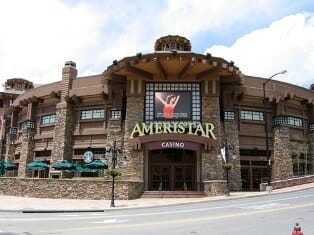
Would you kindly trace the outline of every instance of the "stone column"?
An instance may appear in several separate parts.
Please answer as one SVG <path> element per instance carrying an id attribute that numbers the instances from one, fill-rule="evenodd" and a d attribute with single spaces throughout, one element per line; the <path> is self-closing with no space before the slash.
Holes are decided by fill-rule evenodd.
<path id="1" fill-rule="evenodd" d="M 54 139 L 52 152 L 52 156 L 50 165 L 52 166 L 56 163 L 61 161 L 64 160 L 62 159 L 71 160 L 72 156 L 72 137 L 73 127 L 72 129 L 73 123 L 73 108 L 71 104 L 65 103 L 61 103 L 57 105 L 56 117 L 56 121 L 54 131 L 54 135 L 53 139 Z"/>
<path id="2" fill-rule="evenodd" d="M 60 99 L 60 103 L 57 104 L 56 109 L 56 121 L 54 131 L 54 140 L 52 152 L 52 156 L 50 165 L 51 167 L 56 163 L 62 161 L 63 159 L 70 160 L 72 159 L 73 152 L 72 147 L 73 143 L 73 139 L 72 135 L 73 131 L 73 117 L 74 109 L 69 97 L 69 92 L 72 87 L 72 82 L 77 76 L 76 64 L 71 61 L 67 61 L 62 71 L 62 81 L 60 85 L 61 96 Z"/>
<path id="3" fill-rule="evenodd" d="M 238 126 L 236 120 L 225 120 L 224 123 L 224 135 L 227 140 L 228 146 L 229 152 L 228 150 L 229 155 L 228 162 L 232 164 L 233 168 L 229 170 L 230 190 L 236 191 L 240 191 L 242 189 L 241 178 L 241 166 L 240 162 L 239 145 L 239 139 Z"/>
<path id="4" fill-rule="evenodd" d="M 308 136 L 309 136 L 309 150 L 307 158 L 308 156 L 308 164 L 312 165 L 311 166 L 310 170 L 309 168 L 307 174 L 314 174 L 314 132 L 310 132 Z"/>
<path id="5" fill-rule="evenodd" d="M 32 172 L 27 170 L 26 168 L 27 164 L 33 161 L 34 157 L 34 141 L 35 129 L 27 128 L 26 128 L 22 130 L 22 138 L 21 151 L 19 165 L 18 173 L 18 177 L 22 177 L 23 178 L 32 176 Z"/>
<path id="6" fill-rule="evenodd" d="M 214 144 L 210 152 L 206 153 L 205 152 L 201 153 L 201 181 L 204 186 L 204 191 L 208 194 L 223 194 L 225 185 L 225 182 L 222 181 L 223 177 L 223 173 L 222 164 L 221 158 L 218 156 L 219 152 L 219 144 Z M 215 128 L 214 133 L 218 140 L 221 136 L 220 112 L 219 105 L 219 96 L 202 96 L 202 118 L 203 118 L 202 122 L 209 122 L 213 124 Z"/>
<path id="7" fill-rule="evenodd" d="M 133 150 L 133 146 L 129 145 L 129 137 L 136 123 L 143 122 L 144 97 L 140 96 L 127 96 L 126 115 L 125 127 L 124 138 L 124 148 L 126 156 L 128 160 L 127 174 L 128 180 L 144 182 L 144 149 L 138 150 Z"/>
<path id="8" fill-rule="evenodd" d="M 284 180 L 289 179 L 293 177 L 293 169 L 291 153 L 290 138 L 289 127 L 282 125 L 278 125 L 280 126 L 275 127 L 273 131 L 274 131 L 274 155 L 273 172 L 273 176 L 272 180 L 274 181 L 279 180 Z"/>
<path id="9" fill-rule="evenodd" d="M 116 141 L 116 149 L 121 149 L 123 148 L 122 137 L 122 124 L 121 119 L 113 119 L 109 118 L 107 130 L 107 137 L 106 146 L 112 148 L 114 145 L 114 141 Z M 123 155 L 125 153 L 120 153 L 118 152 L 116 158 L 117 156 L 116 163 L 116 167 L 122 169 L 122 165 Z M 108 167 L 112 168 L 112 157 L 111 153 L 107 153 L 106 159 L 108 164 Z M 122 172 L 122 177 L 124 176 L 125 172 Z"/>

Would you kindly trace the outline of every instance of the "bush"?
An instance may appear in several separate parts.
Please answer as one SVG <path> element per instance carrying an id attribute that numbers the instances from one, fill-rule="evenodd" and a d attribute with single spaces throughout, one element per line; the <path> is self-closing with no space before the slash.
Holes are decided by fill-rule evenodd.
<path id="1" fill-rule="evenodd" d="M 222 169 L 229 170 L 233 168 L 233 165 L 230 163 L 225 163 L 225 165 L 224 163 L 222 167 L 224 168 Z"/>
<path id="2" fill-rule="evenodd" d="M 110 176 L 115 178 L 116 177 L 121 176 L 121 172 L 120 169 L 115 169 L 117 168 L 113 169 L 109 169 L 107 170 L 107 174 L 110 175 Z"/>

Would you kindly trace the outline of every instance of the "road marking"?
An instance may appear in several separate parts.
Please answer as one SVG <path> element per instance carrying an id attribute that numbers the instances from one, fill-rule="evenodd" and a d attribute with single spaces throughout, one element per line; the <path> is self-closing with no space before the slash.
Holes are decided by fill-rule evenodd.
<path id="1" fill-rule="evenodd" d="M 63 217 L 76 217 L 81 215 L 75 214 L 63 214 L 58 216 Z"/>
<path id="2" fill-rule="evenodd" d="M 302 208 L 305 207 L 314 206 L 314 202 L 309 204 L 305 204 L 297 205 L 281 208 L 270 209 L 250 211 L 240 212 L 241 213 L 226 214 L 215 216 L 207 216 L 199 218 L 194 218 L 196 217 L 190 218 L 180 219 L 160 221 L 156 221 L 152 222 L 152 221 L 144 223 L 140 223 L 118 224 L 120 225 L 115 224 L 107 225 L 109 226 L 105 228 L 124 228 L 137 227 L 146 226 L 167 225 L 172 224 L 189 223 L 193 223 L 197 222 L 206 221 L 216 220 L 230 218 L 244 216 L 248 216 L 260 214 L 264 213 L 268 213 L 285 210 L 292 209 Z M 105 227 L 101 226 L 91 226 L 93 227 L 87 226 L 89 227 L 82 227 L 64 228 L 61 230 L 50 230 L 40 231 L 40 234 L 44 234 L 61 232 L 80 231 L 84 230 L 89 231 L 92 229 L 102 229 Z"/>
<path id="3" fill-rule="evenodd" d="M 282 207 L 291 205 L 290 204 L 274 203 L 266 203 L 268 204 L 254 205 L 250 205 L 238 207 L 240 209 L 247 209 L 262 210 L 272 208 L 277 208 L 281 206 Z"/>
<path id="4" fill-rule="evenodd" d="M 104 224 L 113 223 L 117 223 L 126 222 L 129 220 L 124 220 L 110 219 L 106 219 L 108 220 L 100 221 L 94 221 L 89 223 L 99 223 L 97 224 L 102 223 L 106 223 Z"/>

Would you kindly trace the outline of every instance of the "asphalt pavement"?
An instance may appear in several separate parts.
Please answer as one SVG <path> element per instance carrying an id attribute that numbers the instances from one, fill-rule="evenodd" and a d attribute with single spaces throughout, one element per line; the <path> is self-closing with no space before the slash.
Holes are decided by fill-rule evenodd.
<path id="1" fill-rule="evenodd" d="M 89 200 L 67 199 L 55 199 L 39 198 L 21 197 L 0 195 L 0 211 L 7 211 L 16 212 L 18 211 L 26 213 L 37 212 L 72 212 L 87 211 L 85 212 L 98 211 L 132 208 L 149 207 L 189 203 L 213 200 L 228 200 L 236 198 L 262 196 L 270 193 L 265 191 L 263 192 L 231 192 L 229 196 L 216 196 L 196 198 L 142 198 L 131 200 L 115 200 L 115 207 L 111 207 L 111 200 Z M 314 188 L 314 183 L 305 184 L 291 187 L 273 190 L 272 194 L 288 192 L 310 188 Z"/>

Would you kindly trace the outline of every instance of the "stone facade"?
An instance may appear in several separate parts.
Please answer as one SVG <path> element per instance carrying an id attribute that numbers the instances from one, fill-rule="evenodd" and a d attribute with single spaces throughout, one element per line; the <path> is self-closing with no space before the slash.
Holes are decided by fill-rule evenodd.
<path id="1" fill-rule="evenodd" d="M 205 181 L 203 182 L 204 186 L 204 192 L 209 196 L 214 196 L 223 195 L 225 193 L 226 185 L 226 181 L 224 180 L 213 180 L 209 181 Z"/>
<path id="2" fill-rule="evenodd" d="M 242 189 L 241 178 L 241 166 L 240 162 L 239 145 L 239 140 L 238 135 L 239 137 L 237 121 L 233 120 L 225 120 L 224 125 L 224 135 L 227 141 L 228 147 L 228 153 L 229 157 L 228 158 L 228 162 L 232 164 L 232 168 L 233 169 L 229 170 L 230 184 L 230 189 L 234 191 L 239 191 Z"/>
<path id="3" fill-rule="evenodd" d="M 306 173 L 310 174 L 314 174 L 314 132 L 311 132 L 309 135 L 309 147 L 308 158 L 308 162 L 312 167 L 313 168 L 308 170 L 310 171 Z"/>
<path id="4" fill-rule="evenodd" d="M 63 179 L 41 178 L 11 178 L 1 177 L 0 192 L 1 195 L 9 195 L 42 198 L 52 198 L 56 199 L 60 198 L 69 199 L 92 199 L 96 200 L 111 199 L 111 180 L 97 179 Z M 117 179 L 115 182 L 115 199 L 125 200 L 138 198 L 141 195 L 137 193 L 143 190 L 141 182 L 124 181 Z"/>
<path id="5" fill-rule="evenodd" d="M 311 175 L 307 176 L 295 178 L 288 179 L 276 181 L 272 181 L 271 184 L 272 188 L 274 189 L 278 189 L 288 187 L 290 187 L 303 184 L 312 183 L 314 182 L 314 175 Z M 267 183 L 262 183 L 260 186 L 260 191 L 266 191 Z"/>
<path id="6" fill-rule="evenodd" d="M 34 129 L 29 128 L 22 130 L 22 142 L 20 158 L 18 173 L 18 176 L 21 177 L 31 177 L 32 173 L 31 171 L 28 171 L 26 167 L 28 163 L 32 162 L 34 157 L 34 140 L 33 142 L 34 136 Z"/>
<path id="7" fill-rule="evenodd" d="M 66 103 L 66 107 L 58 109 L 57 108 L 56 117 L 56 122 L 54 132 L 54 138 L 52 154 L 52 160 L 51 165 L 53 165 L 58 162 L 62 161 L 63 159 L 70 160 L 71 160 L 72 152 L 72 136 L 73 128 L 72 130 L 73 122 L 73 109 L 70 104 Z"/>
<path id="8" fill-rule="evenodd" d="M 289 179 L 293 177 L 293 173 L 292 162 L 290 146 L 290 138 L 289 127 L 285 126 L 278 126 L 274 128 L 274 154 L 273 175 L 273 180 L 275 181 L 280 180 Z"/>
<path id="9" fill-rule="evenodd" d="M 212 149 L 207 153 L 205 152 L 201 153 L 202 157 L 201 164 L 201 168 L 202 182 L 213 180 L 223 180 L 223 175 L 222 162 L 220 157 L 218 157 L 219 149 L 220 146 L 216 145 L 212 145 Z M 214 133 L 218 140 L 221 135 L 220 116 L 219 101 L 219 97 L 213 96 L 207 96 L 209 97 L 204 96 L 202 99 L 202 116 L 203 122 L 211 122 L 215 126 Z"/>
<path id="10" fill-rule="evenodd" d="M 126 113 L 125 129 L 124 138 L 125 142 L 124 147 L 125 150 L 128 155 L 128 170 L 127 174 L 129 180 L 143 181 L 144 177 L 144 149 L 138 150 L 134 150 L 133 147 L 129 143 L 129 137 L 134 126 L 137 123 L 143 122 L 144 118 L 143 119 L 144 101 L 144 97 L 128 96 L 127 100 Z"/>

